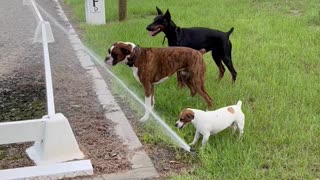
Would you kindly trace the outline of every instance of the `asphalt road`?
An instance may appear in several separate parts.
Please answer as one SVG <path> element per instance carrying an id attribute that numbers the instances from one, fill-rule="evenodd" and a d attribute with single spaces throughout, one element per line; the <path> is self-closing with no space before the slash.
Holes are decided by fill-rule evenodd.
<path id="1" fill-rule="evenodd" d="M 37 24 L 36 20 L 29 7 L 23 6 L 22 0 L 13 0 L 9 1 L 0 1 L 0 61 L 0 78 L 5 74 L 12 72 L 13 70 L 24 66 L 23 64 L 33 61 L 35 63 L 39 63 L 41 56 L 41 48 L 41 44 L 32 44 L 34 34 Z"/>

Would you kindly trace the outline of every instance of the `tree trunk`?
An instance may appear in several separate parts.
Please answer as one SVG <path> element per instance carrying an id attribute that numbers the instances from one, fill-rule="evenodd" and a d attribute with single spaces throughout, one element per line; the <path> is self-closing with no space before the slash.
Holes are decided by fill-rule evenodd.
<path id="1" fill-rule="evenodd" d="M 119 21 L 122 21 L 126 19 L 127 11 L 127 0 L 118 0 L 119 7 L 118 11 L 119 9 Z"/>

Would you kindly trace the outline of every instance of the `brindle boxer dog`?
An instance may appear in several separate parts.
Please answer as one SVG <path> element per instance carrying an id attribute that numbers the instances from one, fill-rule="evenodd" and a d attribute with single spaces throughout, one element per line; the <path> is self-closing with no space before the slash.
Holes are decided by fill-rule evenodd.
<path id="1" fill-rule="evenodd" d="M 154 85 L 162 82 L 167 79 L 175 73 L 180 73 L 178 81 L 181 88 L 185 85 L 189 88 L 192 96 L 198 93 L 203 97 L 207 104 L 208 108 L 211 108 L 212 104 L 212 100 L 205 90 L 204 83 L 205 85 L 205 78 L 206 66 L 203 59 L 204 49 L 196 50 L 190 48 L 184 47 L 154 48 L 143 48 L 129 42 L 115 42 L 108 50 L 109 53 L 105 59 L 106 64 L 115 66 L 117 64 L 121 62 L 125 63 L 132 68 L 134 76 L 138 82 L 142 84 L 144 88 L 145 98 L 145 115 L 139 120 L 144 121 L 148 119 L 150 112 L 153 108 L 155 103 L 154 98 Z"/>

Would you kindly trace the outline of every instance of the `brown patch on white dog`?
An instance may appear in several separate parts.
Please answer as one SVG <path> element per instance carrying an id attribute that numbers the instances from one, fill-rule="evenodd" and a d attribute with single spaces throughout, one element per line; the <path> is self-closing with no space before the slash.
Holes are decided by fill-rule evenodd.
<path id="1" fill-rule="evenodd" d="M 232 114 L 236 113 L 235 112 L 235 111 L 232 107 L 228 107 L 230 108 L 226 108 L 228 109 L 226 110 Z"/>
<path id="2" fill-rule="evenodd" d="M 193 111 L 190 109 L 184 109 L 180 114 L 179 121 L 174 125 L 177 127 L 181 129 L 182 128 L 188 123 L 189 123 L 194 119 L 194 115 L 195 115 Z"/>

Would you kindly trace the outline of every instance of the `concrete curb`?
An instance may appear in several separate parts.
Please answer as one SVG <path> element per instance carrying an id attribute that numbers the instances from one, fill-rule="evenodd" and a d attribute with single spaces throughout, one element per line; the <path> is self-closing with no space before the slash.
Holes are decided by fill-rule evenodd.
<path id="1" fill-rule="evenodd" d="M 82 43 L 77 34 L 68 20 L 58 1 L 59 0 L 54 0 L 55 4 L 56 2 L 57 13 L 68 27 L 68 36 L 73 48 L 74 49 L 82 67 L 85 69 L 92 79 L 95 91 L 100 103 L 102 104 L 105 111 L 105 117 L 111 120 L 116 123 L 115 128 L 117 134 L 128 147 L 129 151 L 129 159 L 132 164 L 132 170 L 122 173 L 107 174 L 97 177 L 104 179 L 132 179 L 155 178 L 159 176 L 153 165 L 151 160 L 144 150 L 142 145 L 138 138 L 134 132 L 130 124 L 109 90 L 107 85 L 97 68 L 93 62 L 90 56 L 85 50 Z"/>

